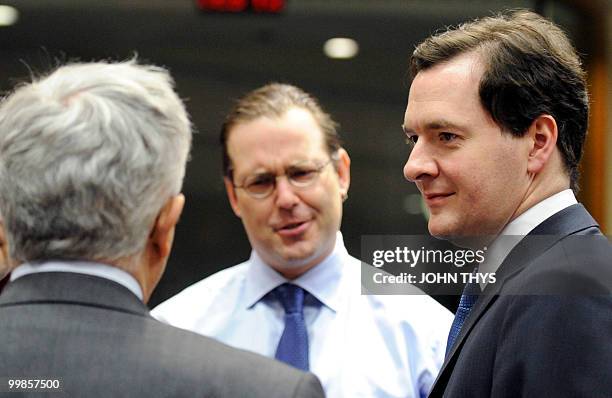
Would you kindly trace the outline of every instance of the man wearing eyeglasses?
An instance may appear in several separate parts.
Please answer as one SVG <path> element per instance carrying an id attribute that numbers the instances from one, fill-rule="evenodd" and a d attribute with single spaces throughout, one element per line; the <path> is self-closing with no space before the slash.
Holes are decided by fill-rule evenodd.
<path id="1" fill-rule="evenodd" d="M 348 254 L 339 231 L 342 214 L 342 205 L 347 196 L 350 180 L 350 157 L 341 146 L 335 123 L 312 96 L 291 85 L 270 84 L 251 92 L 238 101 L 227 117 L 221 132 L 225 186 L 233 212 L 241 218 L 253 250 L 250 260 L 224 270 L 190 287 L 153 310 L 154 316 L 173 325 L 214 337 L 225 343 L 272 357 L 304 370 L 310 370 L 320 378 L 328 397 L 418 397 L 427 395 L 443 360 L 447 334 L 452 320 L 451 313 L 427 296 L 377 296 L 360 294 L 360 262 Z"/>

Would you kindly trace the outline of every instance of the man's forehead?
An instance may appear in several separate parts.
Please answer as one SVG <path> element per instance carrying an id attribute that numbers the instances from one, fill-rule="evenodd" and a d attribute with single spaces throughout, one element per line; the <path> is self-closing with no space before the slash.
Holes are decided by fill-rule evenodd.
<path id="1" fill-rule="evenodd" d="M 406 111 L 404 117 L 404 130 L 408 135 L 416 129 L 423 130 L 435 130 L 464 128 L 475 115 L 481 110 L 482 106 L 479 94 L 479 85 L 482 74 L 482 67 L 478 56 L 471 54 L 467 54 L 453 58 L 449 61 L 419 72 L 411 85 Z"/>
<path id="2" fill-rule="evenodd" d="M 275 138 L 280 140 L 285 139 L 291 140 L 305 138 L 323 138 L 323 132 L 321 127 L 310 111 L 302 108 L 292 107 L 280 115 L 264 115 L 248 120 L 239 122 L 234 125 L 229 133 L 228 142 L 236 135 L 242 135 L 241 139 L 243 140 L 250 136 L 258 136 L 254 140 L 258 140 L 260 135 L 268 133 L 270 134 L 275 133 Z"/>
<path id="3" fill-rule="evenodd" d="M 450 59 L 418 72 L 413 81 L 410 88 L 410 97 L 416 94 L 425 93 L 443 98 L 451 94 L 459 88 L 470 87 L 478 88 L 484 69 L 480 55 L 474 52 L 461 54 Z M 415 101 L 419 98 L 413 98 Z"/>
<path id="4" fill-rule="evenodd" d="M 262 159 L 287 159 L 306 158 L 328 153 L 326 147 L 322 142 L 302 136 L 294 136 L 287 136 L 277 140 L 272 140 L 264 138 L 260 141 L 245 140 L 245 141 L 236 140 L 234 144 L 230 143 L 228 147 L 228 151 L 231 159 L 239 162 L 242 160 L 249 160 L 257 158 Z"/>
<path id="5" fill-rule="evenodd" d="M 321 157 L 327 153 L 322 130 L 306 110 L 291 113 L 287 113 L 280 118 L 271 118 L 263 117 L 249 122 L 236 125 L 229 136 L 228 141 L 228 150 L 234 169 L 245 168 L 265 167 L 269 168 L 278 167 L 285 167 L 298 161 L 302 161 Z"/>

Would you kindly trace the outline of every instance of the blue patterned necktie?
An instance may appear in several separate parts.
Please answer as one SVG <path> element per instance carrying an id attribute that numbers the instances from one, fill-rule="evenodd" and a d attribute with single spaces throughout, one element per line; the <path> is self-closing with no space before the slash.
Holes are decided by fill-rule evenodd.
<path id="1" fill-rule="evenodd" d="M 276 351 L 275 358 L 297 368 L 305 371 L 309 371 L 309 355 L 308 336 L 305 323 L 303 311 L 303 307 L 305 292 L 301 287 L 293 284 L 285 283 L 274 289 L 274 294 L 282 305 L 285 311 L 284 322 L 285 320 L 285 326 Z"/>
<path id="2" fill-rule="evenodd" d="M 460 332 L 463 324 L 468 317 L 470 311 L 477 300 L 481 291 L 478 283 L 467 283 L 464 288 L 449 334 L 447 342 L 445 357 L 448 357 L 449 353 L 450 353 L 454 343 Z M 478 271 L 475 269 L 473 275 Z"/>

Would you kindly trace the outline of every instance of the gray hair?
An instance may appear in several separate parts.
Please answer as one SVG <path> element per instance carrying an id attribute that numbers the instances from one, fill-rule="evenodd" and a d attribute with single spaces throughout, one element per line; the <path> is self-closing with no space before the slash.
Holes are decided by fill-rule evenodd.
<path id="1" fill-rule="evenodd" d="M 160 67 L 137 64 L 136 59 L 124 62 L 75 63 L 60 67 L 48 75 L 16 88 L 0 105 L 0 211 L 3 215 L 12 259 L 16 262 L 55 259 L 116 260 L 126 258 L 142 250 L 159 211 L 170 197 L 180 192 L 191 142 L 191 124 L 183 103 L 174 91 L 174 81 L 167 71 Z"/>

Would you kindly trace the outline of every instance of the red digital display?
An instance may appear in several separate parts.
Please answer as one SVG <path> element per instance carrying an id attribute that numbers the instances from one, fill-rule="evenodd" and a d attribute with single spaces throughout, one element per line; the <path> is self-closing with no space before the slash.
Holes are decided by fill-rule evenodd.
<path id="1" fill-rule="evenodd" d="M 221 12 L 238 13 L 248 11 L 260 13 L 277 13 L 281 12 L 285 4 L 285 0 L 196 0 L 198 7 L 204 11 L 215 12 Z"/>
<path id="2" fill-rule="evenodd" d="M 254 11 L 259 12 L 270 12 L 275 13 L 281 11 L 284 5 L 284 0 L 251 0 L 251 5 Z"/>

